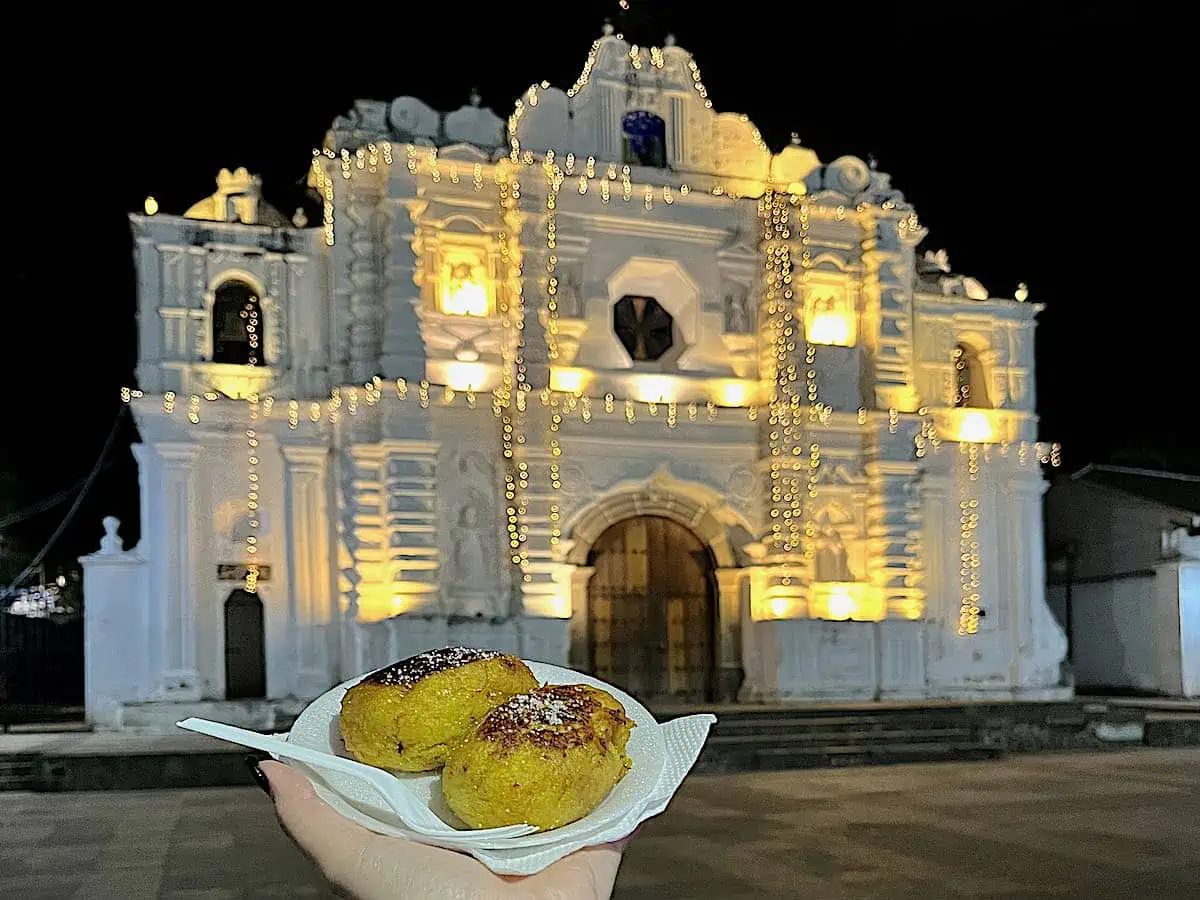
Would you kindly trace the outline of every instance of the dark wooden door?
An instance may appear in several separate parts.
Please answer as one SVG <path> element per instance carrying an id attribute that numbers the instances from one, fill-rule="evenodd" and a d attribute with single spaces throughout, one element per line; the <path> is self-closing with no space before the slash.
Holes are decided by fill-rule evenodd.
<path id="1" fill-rule="evenodd" d="M 589 646 L 592 673 L 644 700 L 704 701 L 711 698 L 714 668 L 713 569 L 710 553 L 701 541 L 685 527 L 660 517 L 636 517 L 609 527 L 593 545 L 590 564 L 596 568 L 589 589 Z"/>
<path id="2" fill-rule="evenodd" d="M 261 599 L 256 595 L 240 589 L 232 592 L 225 603 L 225 647 L 226 699 L 261 699 L 266 697 L 266 685 L 263 606 Z"/>

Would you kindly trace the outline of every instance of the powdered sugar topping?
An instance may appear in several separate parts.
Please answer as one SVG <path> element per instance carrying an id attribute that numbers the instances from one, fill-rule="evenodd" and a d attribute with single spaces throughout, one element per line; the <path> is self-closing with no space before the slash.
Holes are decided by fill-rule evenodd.
<path id="1" fill-rule="evenodd" d="M 496 739 L 506 743 L 520 739 L 521 734 L 530 737 L 540 735 L 555 744 L 579 743 L 584 732 L 591 729 L 591 718 L 602 706 L 587 687 L 579 685 L 543 686 L 532 692 L 514 697 L 490 712 L 480 727 L 479 735 L 486 739 Z"/>
<path id="2" fill-rule="evenodd" d="M 364 680 L 378 685 L 411 687 L 424 678 L 437 673 L 482 660 L 498 658 L 505 655 L 498 651 L 463 647 L 453 647 L 430 650 L 390 665 L 371 674 Z"/>

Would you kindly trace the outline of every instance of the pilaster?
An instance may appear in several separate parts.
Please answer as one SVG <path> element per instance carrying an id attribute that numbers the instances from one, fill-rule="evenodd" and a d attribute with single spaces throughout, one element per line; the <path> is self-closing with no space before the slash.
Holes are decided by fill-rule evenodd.
<path id="1" fill-rule="evenodd" d="M 382 259 L 381 202 L 384 192 L 384 182 L 381 174 L 359 171 L 350 181 L 350 194 L 345 214 L 350 224 L 349 244 L 350 248 L 349 275 L 351 290 L 349 301 L 349 378 L 361 385 L 379 373 L 382 350 L 382 337 L 384 320 Z"/>
<path id="2" fill-rule="evenodd" d="M 162 350 L 162 322 L 157 310 L 162 302 L 161 262 L 154 238 L 148 235 L 137 233 L 135 240 L 134 260 L 138 278 L 138 299 L 136 315 L 139 353 L 139 358 L 136 371 L 137 381 L 143 390 L 152 393 L 161 392 L 162 388 L 160 367 Z M 140 232 L 143 226 L 135 224 L 135 233 Z"/>
<path id="3" fill-rule="evenodd" d="M 560 536 L 562 480 L 561 453 L 558 437 L 561 416 L 556 407 L 548 405 L 551 361 L 547 335 L 549 261 L 552 252 L 547 249 L 546 216 L 527 215 L 522 223 L 523 317 L 518 374 L 518 391 L 524 394 L 517 397 L 515 462 L 517 487 L 516 505 L 524 528 L 524 540 L 519 551 L 524 561 L 514 614 L 545 615 L 555 606 L 555 600 L 565 587 L 555 583 L 555 552 Z M 523 206 L 530 210 L 545 202 L 546 187 L 533 176 L 524 186 Z"/>
<path id="4" fill-rule="evenodd" d="M 868 557 L 868 580 L 883 591 L 888 618 L 919 619 L 925 613 L 924 566 L 921 543 L 923 516 L 918 485 L 922 465 L 915 459 L 913 439 L 918 425 L 911 416 L 898 417 L 889 414 L 886 422 L 876 422 L 864 471 L 868 480 L 867 531 L 870 550 Z"/>
<path id="5" fill-rule="evenodd" d="M 161 516 L 149 520 L 161 523 L 155 563 L 155 592 L 164 603 L 161 623 L 162 661 L 159 690 L 164 697 L 181 700 L 200 700 L 202 687 L 196 661 L 197 645 L 195 628 L 197 603 L 195 562 L 197 537 L 193 524 L 200 521 L 195 480 L 196 461 L 201 449 L 199 445 L 187 443 L 159 443 L 154 448 L 161 465 Z"/>
<path id="6" fill-rule="evenodd" d="M 909 220 L 887 216 L 876 221 L 875 235 L 864 242 L 863 260 L 866 267 L 864 290 L 870 305 L 877 305 L 879 333 L 875 339 L 875 399 L 878 408 L 913 412 L 919 407 L 919 396 L 916 388 L 912 328 L 913 321 L 912 298 L 914 248 L 925 235 L 924 228 L 908 226 Z"/>
<path id="7" fill-rule="evenodd" d="M 331 565 L 333 554 L 330 540 L 328 495 L 330 463 L 330 451 L 326 446 L 283 443 L 286 525 L 286 560 L 291 591 L 288 607 L 288 629 L 295 669 L 291 692 L 302 698 L 316 697 L 330 686 L 334 677 L 331 642 L 335 617 L 332 603 L 335 587 Z"/>
<path id="8" fill-rule="evenodd" d="M 589 587 L 596 570 L 588 566 L 579 566 L 573 568 L 569 576 L 571 615 L 569 663 L 572 667 L 586 671 L 591 665 L 588 629 L 589 625 Z"/>
<path id="9" fill-rule="evenodd" d="M 342 539 L 349 558 L 344 561 L 341 582 L 343 587 L 346 619 L 351 621 L 374 622 L 394 614 L 388 576 L 388 539 L 386 527 L 387 505 L 385 478 L 386 457 L 383 447 L 379 443 L 350 444 L 342 456 L 341 490 L 341 508 Z"/>
<path id="10" fill-rule="evenodd" d="M 742 568 L 724 568 L 715 570 L 718 591 L 717 644 L 717 699 L 722 702 L 735 702 L 744 678 L 742 660 L 742 622 L 743 590 L 747 583 L 747 570 Z"/>
<path id="11" fill-rule="evenodd" d="M 386 301 L 381 369 L 385 377 L 390 379 L 403 378 L 413 384 L 425 377 L 425 350 L 417 314 L 421 296 L 417 282 L 419 263 L 414 245 L 416 238 L 414 221 L 425 202 L 416 200 L 416 178 L 399 166 L 391 174 L 387 198 L 383 204 L 383 230 L 385 237 L 383 248 L 384 297 Z"/>
<path id="12" fill-rule="evenodd" d="M 438 444 L 434 441 L 418 440 L 392 440 L 385 443 L 386 528 L 388 539 L 388 563 L 387 574 L 392 594 L 391 600 L 394 613 L 432 614 L 440 611 L 439 582 L 440 553 L 438 535 L 439 523 L 436 488 Z"/>
<path id="13" fill-rule="evenodd" d="M 811 565 L 805 554 L 804 506 L 809 500 L 808 480 L 810 465 L 807 425 L 811 399 L 805 385 L 810 367 L 800 311 L 803 299 L 798 289 L 809 254 L 807 208 L 794 212 L 790 204 L 777 197 L 762 206 L 762 236 L 765 267 L 759 314 L 760 370 L 771 400 L 769 414 L 760 420 L 758 469 L 763 491 L 764 527 L 759 537 L 758 565 L 752 575 L 752 601 L 755 619 L 768 617 L 781 618 L 807 615 Z M 792 237 L 793 225 L 800 235 L 798 244 Z"/>

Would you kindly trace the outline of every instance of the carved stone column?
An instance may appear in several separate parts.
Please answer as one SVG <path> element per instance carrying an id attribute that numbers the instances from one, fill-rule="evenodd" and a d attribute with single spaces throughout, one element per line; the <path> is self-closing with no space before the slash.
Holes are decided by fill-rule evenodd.
<path id="1" fill-rule="evenodd" d="M 291 692 L 303 699 L 316 698 L 332 684 L 335 674 L 331 661 L 331 642 L 335 636 L 334 585 L 331 568 L 333 558 L 328 504 L 330 451 L 326 446 L 286 444 L 281 445 L 284 464 L 286 527 L 286 557 L 288 580 L 291 590 L 288 607 L 289 642 L 293 649 L 293 673 Z"/>
<path id="2" fill-rule="evenodd" d="M 351 444 L 342 454 L 341 503 L 342 537 L 349 558 L 343 561 L 342 581 L 345 586 L 346 616 L 353 621 L 374 622 L 385 618 L 394 613 L 388 575 L 389 540 L 385 526 L 387 501 L 385 478 L 386 456 L 384 448 L 378 443 Z"/>
<path id="3" fill-rule="evenodd" d="M 349 238 L 350 254 L 348 278 L 351 286 L 349 302 L 349 377 L 360 385 L 380 372 L 384 315 L 383 310 L 383 293 L 381 214 L 380 206 L 384 191 L 383 175 L 359 170 L 350 181 L 350 195 L 346 210 L 350 228 Z"/>
<path id="4" fill-rule="evenodd" d="M 802 322 L 801 262 L 809 247 L 792 239 L 793 213 L 790 205 L 777 199 L 761 225 L 764 271 L 758 319 L 762 378 L 771 401 L 769 410 L 759 417 L 759 459 L 757 467 L 763 492 L 762 507 L 765 513 L 756 558 L 762 563 L 753 576 L 753 605 L 756 617 L 789 618 L 808 615 L 808 589 L 812 574 L 804 553 L 804 506 L 808 501 L 809 447 L 807 431 L 809 400 L 806 389 L 807 355 Z"/>
<path id="5" fill-rule="evenodd" d="M 922 467 L 915 457 L 913 438 L 920 424 L 910 415 L 891 422 L 887 413 L 877 414 L 864 471 L 868 481 L 867 522 L 868 544 L 868 577 L 870 582 L 883 591 L 888 618 L 917 619 L 925 614 L 924 565 L 921 543 L 923 515 L 917 484 Z"/>
<path id="6" fill-rule="evenodd" d="M 908 227 L 907 221 L 890 216 L 878 220 L 875 236 L 864 242 L 863 261 L 866 267 L 863 287 L 869 305 L 878 304 L 879 332 L 874 362 L 876 403 L 880 409 L 896 408 L 908 412 L 914 412 L 919 404 L 913 360 L 914 351 L 912 333 L 912 288 L 914 273 L 914 249 L 926 233 L 921 227 Z"/>
<path id="7" fill-rule="evenodd" d="M 385 298 L 382 373 L 389 379 L 403 378 L 414 383 L 425 377 L 425 351 L 416 310 L 421 302 L 421 293 L 416 281 L 420 268 L 414 244 L 416 237 L 415 223 L 426 203 L 417 200 L 415 178 L 402 167 L 396 166 L 391 174 L 388 196 L 384 202 L 384 224 L 383 269 L 386 287 L 384 293 Z"/>
<path id="8" fill-rule="evenodd" d="M 152 596 L 163 605 L 160 624 L 161 656 L 160 694 L 166 698 L 184 700 L 200 700 L 202 687 L 197 665 L 196 612 L 196 525 L 200 520 L 196 494 L 196 461 L 200 451 L 200 445 L 187 443 L 159 443 L 154 448 L 158 460 L 160 495 L 150 501 L 161 506 L 156 512 L 161 513 L 148 521 L 160 523 L 152 559 Z"/>
<path id="9" fill-rule="evenodd" d="M 556 585 L 554 554 L 561 503 L 561 459 L 554 451 L 557 435 L 556 410 L 547 406 L 541 397 L 549 391 L 551 361 L 546 337 L 545 318 L 548 305 L 547 249 L 544 216 L 528 215 L 522 226 L 524 312 L 521 355 L 528 387 L 523 410 L 517 409 L 517 441 L 514 452 L 519 482 L 524 475 L 525 487 L 519 487 L 518 502 L 524 509 L 523 521 L 526 527 L 526 540 L 522 548 L 528 560 L 519 588 L 515 613 L 552 616 L 557 597 L 566 586 Z M 546 186 L 530 179 L 522 203 L 527 210 L 544 207 Z"/>
<path id="10" fill-rule="evenodd" d="M 439 522 L 436 487 L 438 445 L 434 441 L 419 440 L 387 441 L 385 469 L 386 487 L 386 524 L 388 536 L 388 572 L 396 613 L 431 614 L 441 612 L 439 593 L 439 575 L 440 559 L 438 535 Z"/>

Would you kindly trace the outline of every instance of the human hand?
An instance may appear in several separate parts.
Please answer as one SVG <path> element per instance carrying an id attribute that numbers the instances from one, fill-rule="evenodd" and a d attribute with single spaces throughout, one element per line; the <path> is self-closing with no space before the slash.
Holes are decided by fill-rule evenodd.
<path id="1" fill-rule="evenodd" d="M 266 777 L 279 821 L 287 834 L 318 867 L 340 896 L 353 900 L 539 900 L 610 900 L 622 853 L 628 841 L 579 850 L 529 877 L 498 876 L 474 858 L 449 850 L 376 834 L 346 819 L 317 796 L 309 779 L 282 763 L 266 761 L 259 768 Z"/>

